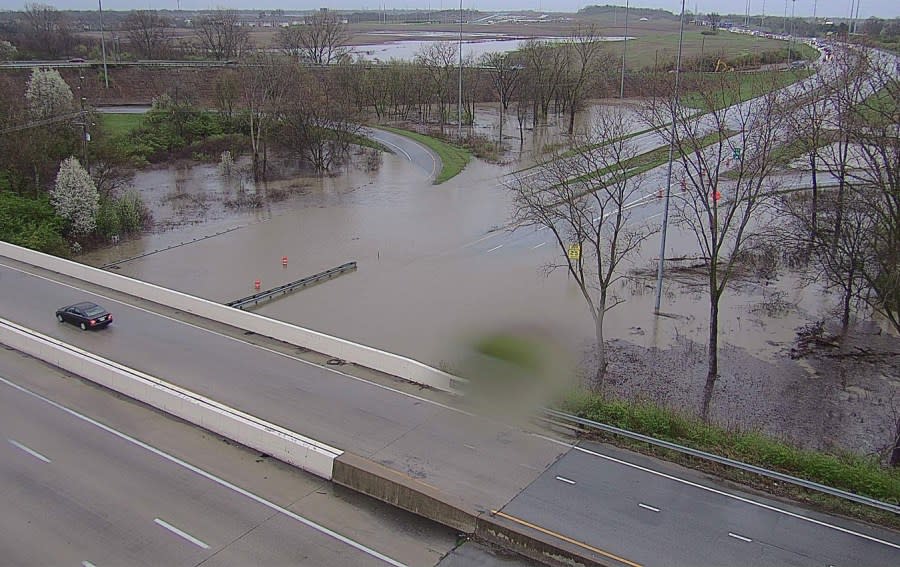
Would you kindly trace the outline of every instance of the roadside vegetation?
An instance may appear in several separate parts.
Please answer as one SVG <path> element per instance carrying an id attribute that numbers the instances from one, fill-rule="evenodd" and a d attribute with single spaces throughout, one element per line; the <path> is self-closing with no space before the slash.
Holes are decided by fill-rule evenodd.
<path id="1" fill-rule="evenodd" d="M 828 453 L 806 450 L 755 431 L 734 430 L 710 424 L 689 413 L 682 413 L 645 402 L 631 402 L 582 391 L 571 395 L 561 406 L 562 410 L 587 419 L 790 475 L 900 506 L 900 470 L 883 467 L 878 456 L 866 457 L 851 453 Z M 675 461 L 772 492 L 815 503 L 829 509 L 900 528 L 900 519 L 893 514 L 872 509 L 739 471 L 614 435 L 585 431 L 586 435 L 635 450 Z"/>
<path id="2" fill-rule="evenodd" d="M 698 91 L 690 92 L 680 99 L 685 106 L 705 111 L 717 110 L 758 97 L 774 89 L 780 89 L 812 76 L 813 71 L 805 69 L 797 70 L 771 71 L 756 73 L 738 73 L 734 81 L 730 81 L 729 89 L 712 99 Z"/>

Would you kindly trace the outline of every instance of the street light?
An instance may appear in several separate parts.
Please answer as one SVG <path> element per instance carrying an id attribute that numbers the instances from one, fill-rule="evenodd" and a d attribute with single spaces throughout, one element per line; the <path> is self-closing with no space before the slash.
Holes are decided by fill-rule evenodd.
<path id="1" fill-rule="evenodd" d="M 462 47 L 463 5 L 463 0 L 460 0 L 459 7 L 459 24 L 458 47 L 459 66 L 458 87 L 458 99 L 457 110 L 458 118 L 457 143 L 461 140 L 462 118 L 462 113 L 461 109 L 462 101 L 463 65 Z"/>
<path id="2" fill-rule="evenodd" d="M 102 55 L 104 74 L 105 86 L 108 90 L 109 86 L 108 73 L 104 33 L 103 27 L 103 23 L 102 0 L 98 0 L 101 40 Z"/>
<path id="3" fill-rule="evenodd" d="M 666 238 L 669 212 L 674 151 L 676 131 L 676 115 L 679 98 L 678 94 L 684 30 L 685 0 L 682 0 L 681 7 L 680 30 L 679 42 L 676 61 L 675 78 L 672 105 L 672 126 L 668 162 L 666 187 L 663 216 L 661 230 L 660 251 L 659 255 L 655 304 L 654 312 L 659 315 L 660 309 L 663 279 Z"/>
<path id="4" fill-rule="evenodd" d="M 624 98 L 624 86 L 626 66 L 626 55 L 628 35 L 628 16 L 629 2 L 626 0 L 625 14 L 624 31 L 623 37 L 624 41 L 623 45 L 622 66 L 621 75 L 620 98 Z"/>

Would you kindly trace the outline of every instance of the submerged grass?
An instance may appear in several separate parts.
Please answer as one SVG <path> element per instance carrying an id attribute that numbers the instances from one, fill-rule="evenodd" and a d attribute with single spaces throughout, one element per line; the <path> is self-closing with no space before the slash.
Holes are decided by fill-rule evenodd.
<path id="1" fill-rule="evenodd" d="M 440 157 L 443 166 L 434 180 L 434 184 L 440 184 L 458 175 L 464 168 L 471 158 L 471 154 L 468 150 L 433 137 L 411 131 L 378 125 L 378 128 L 409 138 L 426 146 Z"/>

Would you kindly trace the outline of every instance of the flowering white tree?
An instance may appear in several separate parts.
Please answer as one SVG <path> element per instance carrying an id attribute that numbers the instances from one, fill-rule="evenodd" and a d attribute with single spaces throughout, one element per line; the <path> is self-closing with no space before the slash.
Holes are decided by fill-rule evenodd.
<path id="1" fill-rule="evenodd" d="M 73 93 L 56 69 L 34 69 L 28 83 L 25 95 L 30 119 L 39 120 L 71 112 L 73 105 Z"/>
<path id="2" fill-rule="evenodd" d="M 70 221 L 72 233 L 76 235 L 84 235 L 93 231 L 96 225 L 96 217 L 99 210 L 99 194 L 92 179 L 76 158 L 68 157 L 60 166 L 54 187 L 50 193 L 52 203 L 57 213 L 62 217 Z"/>
<path id="3" fill-rule="evenodd" d="M 12 44 L 8 41 L 0 40 L 0 61 L 11 60 L 16 56 L 17 52 L 17 48 Z"/>

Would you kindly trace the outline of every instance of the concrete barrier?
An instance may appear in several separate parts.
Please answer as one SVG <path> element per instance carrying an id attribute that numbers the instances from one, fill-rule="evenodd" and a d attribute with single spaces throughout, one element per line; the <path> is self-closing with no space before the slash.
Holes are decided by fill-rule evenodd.
<path id="1" fill-rule="evenodd" d="M 298 434 L 159 379 L 82 350 L 4 319 L 0 318 L 0 342 L 84 378 L 226 437 L 311 473 L 329 480 L 332 478 L 334 461 L 343 451 Z"/>
<path id="2" fill-rule="evenodd" d="M 436 389 L 456 394 L 460 393 L 464 380 L 415 360 L 355 343 L 291 324 L 237 309 L 194 296 L 61 258 L 17 246 L 0 241 L 0 255 L 25 263 L 131 295 L 241 329 L 301 347 Z"/>
<path id="3" fill-rule="evenodd" d="M 474 533 L 476 528 L 476 512 L 464 510 L 459 503 L 454 502 L 437 489 L 397 471 L 370 460 L 351 453 L 344 453 L 335 460 L 333 482 L 455 529 L 468 534 Z"/>

